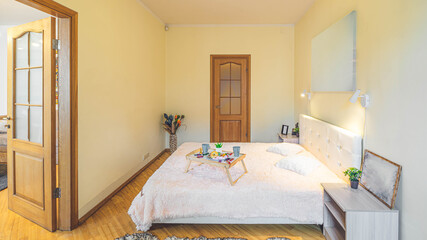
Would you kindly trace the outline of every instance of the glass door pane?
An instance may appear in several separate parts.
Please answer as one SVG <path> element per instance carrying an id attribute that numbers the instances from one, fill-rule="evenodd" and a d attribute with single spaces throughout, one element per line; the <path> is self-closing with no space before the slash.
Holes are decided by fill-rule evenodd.
<path id="1" fill-rule="evenodd" d="M 231 68 L 230 79 L 235 80 L 240 80 L 241 78 L 241 65 L 233 63 L 229 64 L 231 65 L 230 68 Z"/>
<path id="2" fill-rule="evenodd" d="M 241 99 L 239 98 L 231 98 L 231 108 L 230 113 L 233 114 L 240 114 L 241 112 Z"/>
<path id="3" fill-rule="evenodd" d="M 24 140 L 28 141 L 28 106 L 16 106 L 15 109 L 15 138 L 17 139 Z"/>
<path id="4" fill-rule="evenodd" d="M 42 105 L 43 101 L 42 102 L 43 92 L 43 69 L 41 68 L 30 69 L 30 104 L 41 105 Z"/>
<path id="5" fill-rule="evenodd" d="M 43 34 L 41 33 L 30 32 L 30 58 L 30 67 L 37 67 L 42 66 L 43 55 L 42 40 Z"/>
<path id="6" fill-rule="evenodd" d="M 231 82 L 231 97 L 240 97 L 241 95 L 241 81 L 233 81 L 235 80 L 229 82 Z"/>
<path id="7" fill-rule="evenodd" d="M 42 144 L 43 131 L 43 108 L 41 107 L 31 106 L 30 109 L 30 141 L 33 142 L 37 143 Z"/>
<path id="8" fill-rule="evenodd" d="M 230 63 L 227 63 L 220 66 L 220 79 L 223 80 L 229 80 L 230 78 Z"/>
<path id="9" fill-rule="evenodd" d="M 15 67 L 17 68 L 21 68 L 28 67 L 28 42 L 28 33 L 25 33 L 25 34 L 15 40 L 16 47 L 15 50 L 16 55 L 15 58 Z"/>
<path id="10" fill-rule="evenodd" d="M 220 97 L 230 97 L 230 81 L 226 80 L 221 80 L 220 83 Z"/>
<path id="11" fill-rule="evenodd" d="M 16 89 L 15 94 L 16 92 L 15 99 L 16 103 L 24 104 L 28 104 L 28 74 L 29 70 L 28 69 L 25 69 L 21 70 L 17 70 L 15 73 L 15 87 Z"/>
<path id="12" fill-rule="evenodd" d="M 220 114 L 223 115 L 229 115 L 230 113 L 230 98 L 220 98 Z"/>

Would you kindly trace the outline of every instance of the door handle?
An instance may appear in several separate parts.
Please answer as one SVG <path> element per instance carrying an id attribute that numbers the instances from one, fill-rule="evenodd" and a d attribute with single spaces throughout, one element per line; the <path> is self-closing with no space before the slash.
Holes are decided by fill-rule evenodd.
<path id="1" fill-rule="evenodd" d="M 7 125 L 3 125 L 8 129 L 10 129 L 10 124 L 5 124 Z"/>
<path id="2" fill-rule="evenodd" d="M 3 117 L 2 120 L 11 120 L 13 119 L 9 116 L 5 116 L 7 117 Z"/>
<path id="3" fill-rule="evenodd" d="M 222 107 L 220 105 L 216 105 L 218 106 L 216 106 L 214 107 L 218 109 Z"/>

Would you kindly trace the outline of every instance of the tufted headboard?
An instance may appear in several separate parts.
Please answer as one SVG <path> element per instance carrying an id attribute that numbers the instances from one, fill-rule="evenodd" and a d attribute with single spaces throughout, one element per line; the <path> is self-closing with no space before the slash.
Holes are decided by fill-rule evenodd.
<path id="1" fill-rule="evenodd" d="M 362 138 L 361 136 L 347 130 L 333 125 L 306 115 L 300 115 L 299 119 L 300 129 L 300 144 L 303 146 L 321 161 L 332 171 L 345 181 L 348 181 L 348 178 L 344 176 L 343 171 L 350 167 L 360 168 L 362 155 Z"/>

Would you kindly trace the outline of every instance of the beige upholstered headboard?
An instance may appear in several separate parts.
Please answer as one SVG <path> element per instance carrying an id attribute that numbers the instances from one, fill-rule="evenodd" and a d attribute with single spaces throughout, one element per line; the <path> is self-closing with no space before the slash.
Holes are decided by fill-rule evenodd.
<path id="1" fill-rule="evenodd" d="M 300 144 L 304 146 L 309 151 L 327 166 L 327 167 L 341 178 L 347 181 L 349 179 L 345 177 L 343 173 L 347 168 L 352 167 L 360 168 L 362 155 L 362 137 L 352 132 L 306 115 L 300 115 L 299 119 L 300 129 Z"/>

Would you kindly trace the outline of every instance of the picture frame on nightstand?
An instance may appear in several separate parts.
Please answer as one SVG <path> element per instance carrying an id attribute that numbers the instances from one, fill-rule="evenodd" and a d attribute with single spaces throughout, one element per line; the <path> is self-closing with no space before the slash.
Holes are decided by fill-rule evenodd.
<path id="1" fill-rule="evenodd" d="M 287 125 L 282 125 L 281 132 L 282 135 L 287 135 L 288 134 L 289 126 Z"/>

